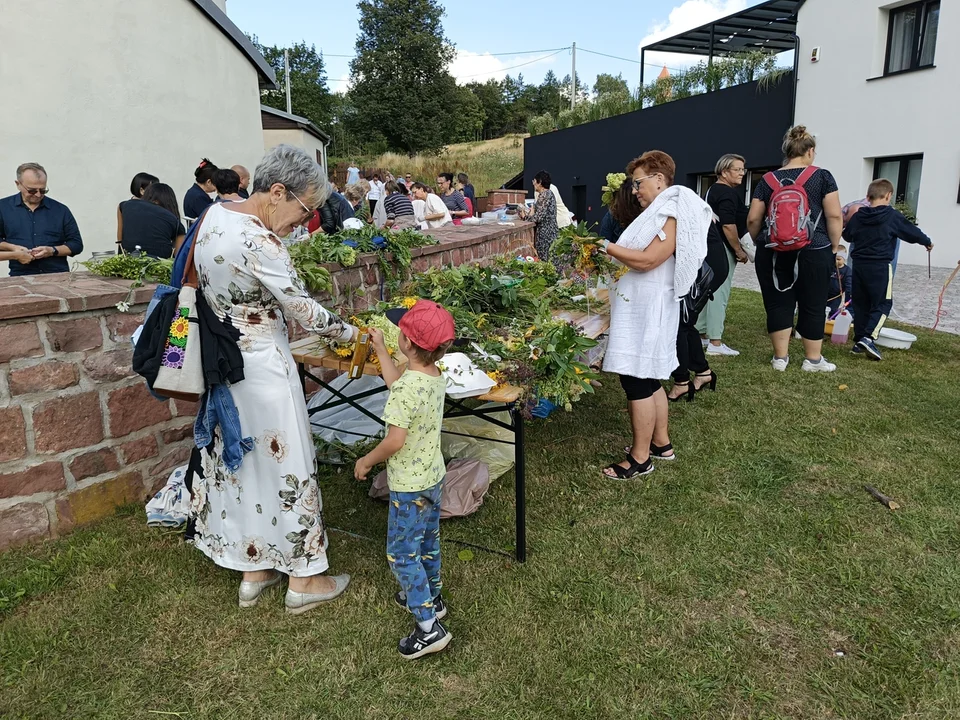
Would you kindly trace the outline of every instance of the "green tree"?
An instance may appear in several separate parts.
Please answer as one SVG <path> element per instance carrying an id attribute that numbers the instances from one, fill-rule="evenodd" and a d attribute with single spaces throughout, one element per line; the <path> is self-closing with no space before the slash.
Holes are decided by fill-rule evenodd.
<path id="1" fill-rule="evenodd" d="M 598 96 L 605 93 L 624 94 L 629 95 L 630 93 L 627 82 L 623 78 L 621 72 L 616 76 L 606 73 L 602 73 L 597 76 L 593 89 L 594 93 Z"/>
<path id="2" fill-rule="evenodd" d="M 567 74 L 560 83 L 560 90 L 561 96 L 565 101 L 565 105 L 569 108 L 572 87 L 570 74 Z M 584 86 L 578 74 L 576 80 L 577 104 L 585 103 L 589 98 L 589 89 Z"/>
<path id="3" fill-rule="evenodd" d="M 494 79 L 490 79 L 483 83 L 473 82 L 464 86 L 478 99 L 482 107 L 484 116 L 482 134 L 485 139 L 502 136 L 506 131 L 508 118 L 503 93 L 503 88 L 500 82 Z"/>
<path id="4" fill-rule="evenodd" d="M 289 48 L 290 56 L 291 103 L 293 113 L 306 118 L 325 131 L 329 131 L 332 120 L 333 100 L 327 85 L 327 76 L 322 55 L 316 51 L 315 46 L 300 42 Z M 281 110 L 286 110 L 284 59 L 284 49 L 274 46 L 262 46 L 254 35 L 251 40 L 274 70 L 281 89 L 261 92 L 261 104 Z"/>
<path id="5" fill-rule="evenodd" d="M 361 0 L 358 4 L 360 29 L 356 44 L 356 57 L 351 62 L 352 89 L 350 93 L 355 112 L 353 127 L 360 136 L 379 133 L 384 137 L 389 148 L 411 154 L 423 151 L 439 151 L 455 133 L 458 102 L 462 97 L 455 82 L 446 69 L 453 56 L 454 48 L 444 35 L 441 20 L 444 11 L 437 0 Z"/>
<path id="6" fill-rule="evenodd" d="M 484 108 L 479 98 L 466 86 L 458 86 L 458 92 L 457 109 L 454 116 L 454 123 L 452 140 L 457 142 L 474 141 L 482 134 L 485 120 Z"/>
<path id="7" fill-rule="evenodd" d="M 562 109 L 561 90 L 561 84 L 552 70 L 548 70 L 544 77 L 543 81 L 537 89 L 537 94 L 534 113 L 538 115 L 548 114 L 555 115 Z"/>

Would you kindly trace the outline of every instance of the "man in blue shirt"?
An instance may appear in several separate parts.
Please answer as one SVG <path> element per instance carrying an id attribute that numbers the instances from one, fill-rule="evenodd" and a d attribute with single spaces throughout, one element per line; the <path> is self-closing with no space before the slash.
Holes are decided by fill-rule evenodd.
<path id="1" fill-rule="evenodd" d="M 18 167 L 16 184 L 19 193 L 0 200 L 0 241 L 27 248 L 34 259 L 27 265 L 13 260 L 9 263 L 11 276 L 48 273 L 69 272 L 69 267 L 66 258 L 83 252 L 83 245 L 77 223 L 69 209 L 64 205 L 48 197 L 47 174 L 43 167 L 35 163 L 26 163 Z"/>

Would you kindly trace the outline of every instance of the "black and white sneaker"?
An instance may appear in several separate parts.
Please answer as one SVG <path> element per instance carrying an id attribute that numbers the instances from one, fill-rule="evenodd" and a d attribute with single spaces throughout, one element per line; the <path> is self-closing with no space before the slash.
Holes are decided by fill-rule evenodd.
<path id="1" fill-rule="evenodd" d="M 858 340 L 853 346 L 851 350 L 851 354 L 859 355 L 864 354 L 865 350 Z"/>
<path id="2" fill-rule="evenodd" d="M 436 617 L 439 621 L 447 616 L 447 609 L 441 593 L 432 599 Z M 397 606 L 409 612 L 406 601 L 406 594 L 402 591 L 400 591 L 395 594 L 394 599 Z"/>
<path id="3" fill-rule="evenodd" d="M 452 640 L 452 634 L 436 619 L 431 630 L 426 632 L 420 629 L 419 625 L 415 624 L 413 632 L 408 636 L 400 640 L 398 648 L 400 655 L 407 660 L 411 660 L 442 651 Z"/>

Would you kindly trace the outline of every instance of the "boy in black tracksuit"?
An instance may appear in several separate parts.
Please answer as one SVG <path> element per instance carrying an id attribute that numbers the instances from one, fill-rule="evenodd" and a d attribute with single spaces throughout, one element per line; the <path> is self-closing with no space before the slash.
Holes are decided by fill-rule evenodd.
<path id="1" fill-rule="evenodd" d="M 879 179 L 870 184 L 868 192 L 869 207 L 862 208 L 851 218 L 843 231 L 843 236 L 852 246 L 853 271 L 852 302 L 854 321 L 854 354 L 864 353 L 873 360 L 883 359 L 875 342 L 892 307 L 893 256 L 898 239 L 926 246 L 929 253 L 933 246 L 931 239 L 911 223 L 898 211 L 890 206 L 893 194 L 893 185 L 889 180 Z"/>

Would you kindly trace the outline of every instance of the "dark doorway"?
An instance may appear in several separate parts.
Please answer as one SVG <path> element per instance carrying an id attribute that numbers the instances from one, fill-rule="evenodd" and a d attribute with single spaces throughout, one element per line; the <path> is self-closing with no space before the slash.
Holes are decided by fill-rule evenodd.
<path id="1" fill-rule="evenodd" d="M 577 223 L 586 220 L 587 206 L 587 198 L 586 185 L 575 185 L 572 187 L 573 195 L 573 210 Z"/>

